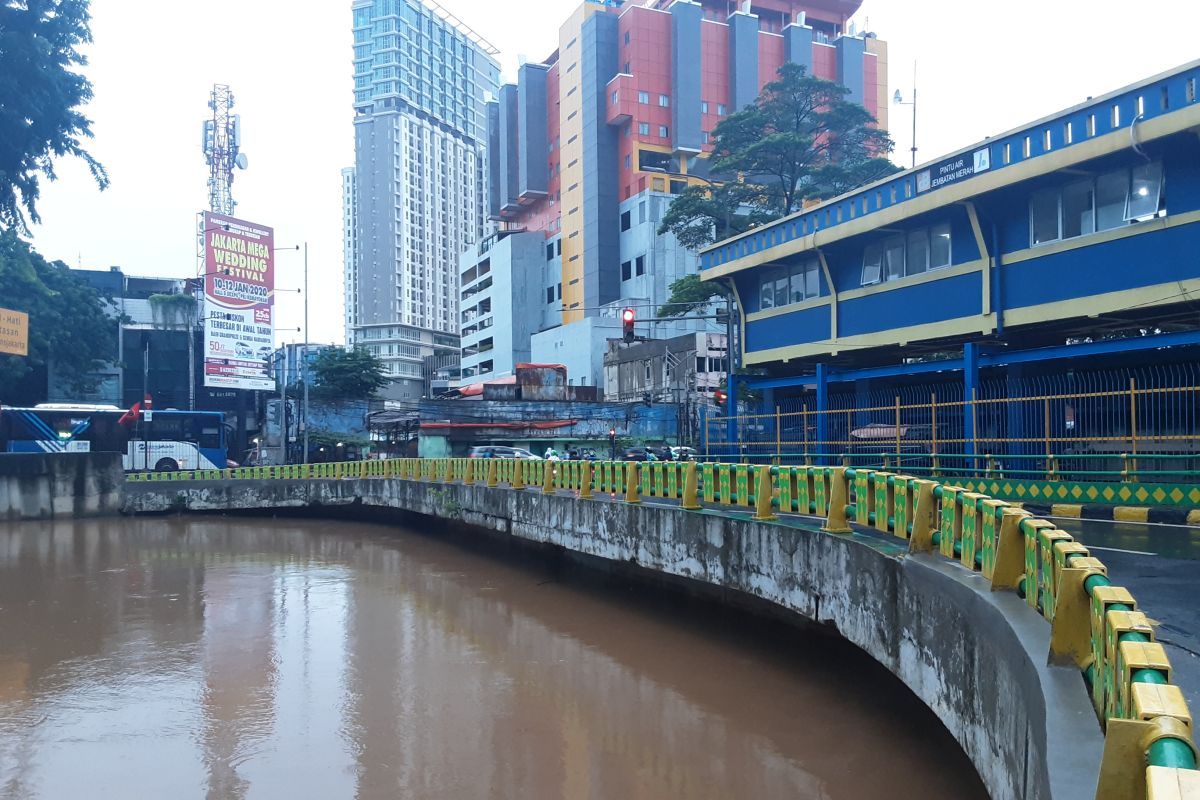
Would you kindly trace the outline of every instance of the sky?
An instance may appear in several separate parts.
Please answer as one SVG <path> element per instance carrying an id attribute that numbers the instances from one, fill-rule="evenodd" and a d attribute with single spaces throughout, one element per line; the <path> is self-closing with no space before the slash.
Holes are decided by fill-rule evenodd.
<path id="1" fill-rule="evenodd" d="M 213 83 L 232 86 L 250 167 L 236 174 L 233 191 L 238 216 L 274 227 L 277 248 L 308 243 L 310 342 L 341 342 L 343 337 L 341 168 L 353 165 L 351 0 L 204 0 L 92 0 L 94 44 L 86 48 L 95 97 L 83 110 L 92 119 L 95 138 L 87 147 L 108 169 L 112 187 L 99 192 L 83 164 L 66 159 L 56 165 L 60 180 L 44 185 L 39 210 L 44 222 L 33 230 L 35 247 L 46 257 L 93 270 L 117 265 L 132 275 L 187 277 L 196 274 L 194 219 L 207 203 L 207 170 L 201 150 L 201 127 Z M 1003 3 L 955 0 L 865 0 L 854 19 L 858 30 L 871 30 L 889 44 L 889 88 L 911 98 L 916 61 L 918 163 L 923 162 L 1199 57 L 1200 4 L 1178 0 L 1008 0 Z M 440 4 L 497 47 L 504 77 L 514 80 L 519 60 L 540 61 L 557 47 L 557 27 L 580 0 L 525 0 L 519 4 L 473 0 L 440 0 Z M 303 254 L 283 251 L 276 254 L 278 344 L 303 339 Z M 907 167 L 912 139 L 912 106 L 889 108 L 896 161 Z"/>

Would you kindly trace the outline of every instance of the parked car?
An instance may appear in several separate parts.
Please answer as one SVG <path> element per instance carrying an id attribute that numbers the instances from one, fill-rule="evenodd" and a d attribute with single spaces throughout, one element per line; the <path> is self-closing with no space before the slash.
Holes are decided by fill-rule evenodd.
<path id="1" fill-rule="evenodd" d="M 699 454 L 694 448 L 682 446 L 670 447 L 675 461 L 687 461 L 696 460 Z"/>
<path id="2" fill-rule="evenodd" d="M 631 446 L 624 449 L 620 455 L 618 460 L 631 461 L 655 461 L 664 460 L 659 456 L 658 448 L 642 446 Z"/>
<path id="3" fill-rule="evenodd" d="M 672 448 L 665 446 L 652 445 L 645 448 L 648 452 L 653 454 L 658 461 L 674 461 L 674 454 Z"/>
<path id="4" fill-rule="evenodd" d="M 469 451 L 468 458 L 490 458 L 536 460 L 542 459 L 538 456 L 525 449 L 505 446 L 475 446 Z"/>

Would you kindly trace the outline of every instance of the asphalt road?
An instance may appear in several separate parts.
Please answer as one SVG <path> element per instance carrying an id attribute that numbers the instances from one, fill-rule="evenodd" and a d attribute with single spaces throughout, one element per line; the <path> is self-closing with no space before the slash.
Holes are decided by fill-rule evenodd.
<path id="1" fill-rule="evenodd" d="M 1193 527 L 1067 519 L 1055 519 L 1056 524 L 1092 550 L 1094 555 L 1106 564 L 1112 581 L 1129 589 L 1144 612 L 1159 623 L 1156 635 L 1167 651 L 1174 671 L 1173 682 L 1180 686 L 1194 714 L 1200 711 L 1200 528 Z"/>

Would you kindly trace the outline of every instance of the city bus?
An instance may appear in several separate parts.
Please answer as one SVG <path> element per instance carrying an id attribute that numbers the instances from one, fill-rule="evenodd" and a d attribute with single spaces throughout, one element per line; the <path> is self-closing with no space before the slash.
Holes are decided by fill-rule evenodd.
<path id="1" fill-rule="evenodd" d="M 163 471 L 225 468 L 227 464 L 226 432 L 223 414 L 219 412 L 166 410 L 153 412 L 135 420 L 130 420 L 127 412 L 113 405 L 41 404 L 32 408 L 0 407 L 0 453 L 120 452 L 125 471 Z"/>

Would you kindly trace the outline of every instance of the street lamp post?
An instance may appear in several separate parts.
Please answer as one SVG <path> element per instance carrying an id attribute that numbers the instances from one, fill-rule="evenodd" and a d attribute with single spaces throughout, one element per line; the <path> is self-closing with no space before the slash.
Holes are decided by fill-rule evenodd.
<path id="1" fill-rule="evenodd" d="M 911 148 L 912 160 L 912 168 L 916 166 L 917 143 L 916 142 L 917 120 L 917 99 L 916 76 L 917 70 L 916 63 L 914 60 L 914 77 L 912 95 L 912 101 L 904 101 L 902 93 L 898 88 L 893 95 L 893 103 L 898 106 L 903 105 L 912 105 L 912 144 Z"/>

